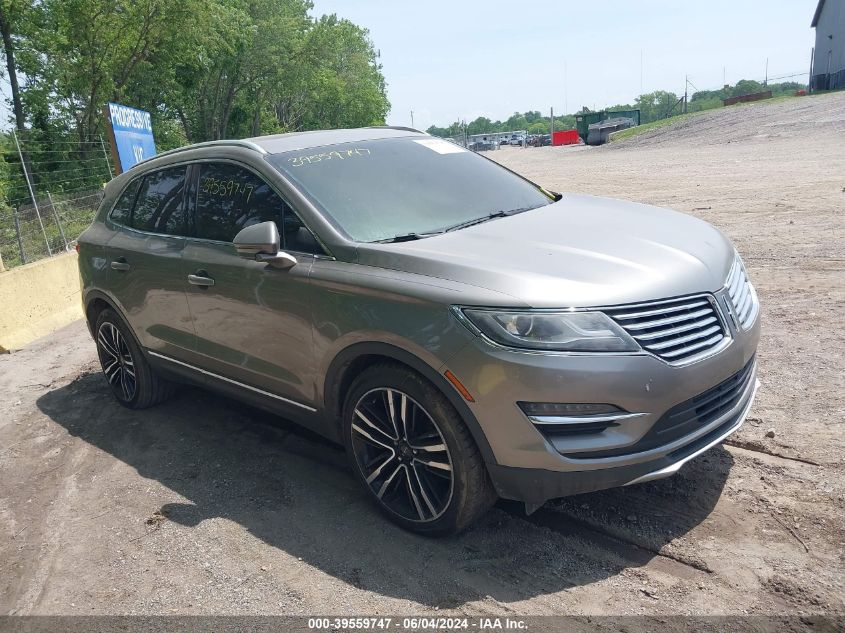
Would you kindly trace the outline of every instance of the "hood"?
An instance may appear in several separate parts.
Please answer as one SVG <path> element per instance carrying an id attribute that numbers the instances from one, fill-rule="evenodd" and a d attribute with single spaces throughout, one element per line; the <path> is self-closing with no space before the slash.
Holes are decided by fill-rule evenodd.
<path id="1" fill-rule="evenodd" d="M 709 224 L 690 216 L 662 208 L 612 199 L 568 194 L 554 204 L 430 238 L 393 244 L 366 244 L 359 247 L 358 262 L 366 265 L 414 273 L 481 287 L 514 297 L 514 305 L 523 304 L 532 307 L 589 307 L 648 301 L 720 289 L 724 284 L 735 255 L 730 240 Z"/>

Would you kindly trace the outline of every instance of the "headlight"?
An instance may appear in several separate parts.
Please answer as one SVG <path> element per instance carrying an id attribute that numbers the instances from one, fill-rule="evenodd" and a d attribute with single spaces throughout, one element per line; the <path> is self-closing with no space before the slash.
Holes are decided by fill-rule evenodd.
<path id="1" fill-rule="evenodd" d="M 640 349 L 636 342 L 619 326 L 603 313 L 597 312 L 536 312 L 475 309 L 462 309 L 463 315 L 490 339 L 505 346 L 528 349 L 562 351 L 607 352 L 636 351 Z"/>

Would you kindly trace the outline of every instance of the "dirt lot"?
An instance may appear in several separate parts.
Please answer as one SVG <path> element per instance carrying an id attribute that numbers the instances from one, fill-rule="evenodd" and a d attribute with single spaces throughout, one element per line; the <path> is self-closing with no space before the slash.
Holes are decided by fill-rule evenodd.
<path id="1" fill-rule="evenodd" d="M 515 507 L 501 503 L 472 531 L 454 539 L 426 540 L 396 529 L 376 513 L 349 474 L 341 451 L 277 419 L 206 392 L 188 389 L 163 406 L 144 412 L 128 412 L 114 403 L 98 370 L 93 344 L 80 322 L 0 360 L 0 614 L 218 614 L 222 613 L 353 614 L 459 613 L 464 614 L 777 614 L 845 612 L 845 467 L 842 462 L 845 373 L 842 316 L 845 305 L 845 93 L 718 111 L 616 145 L 594 149 L 504 149 L 490 155 L 550 188 L 613 196 L 674 207 L 711 221 L 735 240 L 745 258 L 764 305 L 764 334 L 759 354 L 762 387 L 748 423 L 727 447 L 711 450 L 668 480 L 553 502 L 527 519 Z"/>

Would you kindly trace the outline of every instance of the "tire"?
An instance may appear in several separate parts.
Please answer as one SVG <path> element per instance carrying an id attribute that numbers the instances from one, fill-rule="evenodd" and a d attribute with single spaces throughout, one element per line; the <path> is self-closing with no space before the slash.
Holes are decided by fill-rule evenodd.
<path id="1" fill-rule="evenodd" d="M 174 385 L 158 376 L 147 361 L 129 328 L 118 314 L 111 309 L 104 309 L 98 316 L 94 327 L 95 339 L 100 364 L 106 379 L 113 393 L 120 404 L 131 409 L 143 409 L 159 404 L 174 393 Z"/>
<path id="2" fill-rule="evenodd" d="M 382 512 L 401 527 L 418 533 L 439 536 L 459 533 L 485 514 L 497 499 L 479 451 L 467 428 L 445 396 L 423 377 L 400 364 L 383 363 L 368 367 L 355 379 L 346 395 L 343 412 L 343 433 L 345 446 L 353 471 Z"/>

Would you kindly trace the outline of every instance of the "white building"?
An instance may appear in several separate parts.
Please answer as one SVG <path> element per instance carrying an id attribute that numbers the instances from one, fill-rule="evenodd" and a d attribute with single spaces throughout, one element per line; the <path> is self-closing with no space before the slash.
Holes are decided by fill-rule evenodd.
<path id="1" fill-rule="evenodd" d="M 816 42 L 813 55 L 813 60 L 810 84 L 810 89 L 819 90 L 845 88 L 845 0 L 819 0 L 811 25 L 816 29 Z"/>

